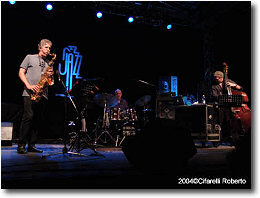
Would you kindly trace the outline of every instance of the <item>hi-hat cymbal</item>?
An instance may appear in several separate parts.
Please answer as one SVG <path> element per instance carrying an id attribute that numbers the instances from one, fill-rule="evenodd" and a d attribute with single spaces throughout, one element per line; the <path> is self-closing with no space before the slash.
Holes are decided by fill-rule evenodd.
<path id="1" fill-rule="evenodd" d="M 116 105 L 117 105 L 117 100 L 114 95 L 106 93 L 101 93 L 103 94 L 98 94 L 94 96 L 94 101 L 98 106 L 102 107 L 106 106 L 104 105 L 106 104 L 108 108 L 112 107 Z"/>
<path id="2" fill-rule="evenodd" d="M 146 105 L 149 101 L 150 103 L 151 97 L 150 95 L 146 95 L 140 98 L 136 101 L 136 105 L 141 106 L 143 106 Z"/>

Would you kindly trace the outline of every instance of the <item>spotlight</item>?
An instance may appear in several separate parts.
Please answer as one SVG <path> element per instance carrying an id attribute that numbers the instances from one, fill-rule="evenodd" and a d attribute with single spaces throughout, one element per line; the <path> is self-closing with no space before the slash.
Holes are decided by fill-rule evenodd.
<path id="1" fill-rule="evenodd" d="M 100 12 L 97 12 L 96 16 L 98 17 L 96 18 L 101 18 L 102 16 L 102 12 L 98 11 Z"/>
<path id="2" fill-rule="evenodd" d="M 131 23 L 135 20 L 134 19 L 131 15 L 128 19 L 128 22 Z"/>
<path id="3" fill-rule="evenodd" d="M 168 30 L 172 29 L 172 25 L 170 24 L 168 24 L 167 27 Z"/>
<path id="4" fill-rule="evenodd" d="M 14 3 L 15 5 L 16 1 L 9 1 L 9 3 L 13 5 Z"/>
<path id="5" fill-rule="evenodd" d="M 48 3 L 46 6 L 46 9 L 50 11 L 50 10 L 54 9 L 53 8 L 52 4 Z"/>

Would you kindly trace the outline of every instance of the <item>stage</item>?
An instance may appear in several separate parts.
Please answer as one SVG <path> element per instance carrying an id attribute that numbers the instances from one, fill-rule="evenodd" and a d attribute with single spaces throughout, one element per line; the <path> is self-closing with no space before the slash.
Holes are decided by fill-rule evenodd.
<path id="1" fill-rule="evenodd" d="M 251 2 L 200 2 L 150 1 L 144 2 L 124 1 L 120 2 L 114 1 L 62 1 L 52 2 L 53 9 L 47 9 L 47 2 L 7 2 L 1 2 L 2 26 L 1 97 L 1 123 L 5 130 L 6 139 L 2 137 L 2 141 L 13 141 L 12 146 L 1 146 L 2 188 L 7 189 L 49 188 L 54 189 L 118 189 L 173 189 L 202 188 L 250 189 L 252 181 L 251 161 L 253 140 L 255 135 L 251 133 L 251 102 L 254 98 L 251 91 L 254 71 L 252 60 L 252 26 L 253 16 Z M 37 46 L 42 39 L 49 39 L 52 43 L 50 53 L 56 55 L 53 65 L 54 77 L 54 85 L 48 87 L 48 101 L 45 107 L 39 111 L 41 115 L 37 123 L 38 135 L 37 147 L 43 150 L 42 154 L 20 154 L 16 152 L 23 112 L 23 96 L 24 84 L 18 76 L 21 64 L 27 55 L 37 55 L 40 50 Z M 225 144 L 219 119 L 219 105 L 212 100 L 211 89 L 215 82 L 214 71 L 227 71 L 228 65 L 228 79 L 234 80 L 243 90 L 250 100 L 245 103 L 250 111 L 250 133 L 243 133 L 236 147 Z M 82 151 L 86 156 L 63 155 L 41 156 L 63 151 L 63 140 L 79 132 L 88 132 L 91 139 L 99 144 L 96 149 L 99 155 L 89 148 Z M 107 131 L 115 138 L 125 135 L 133 136 L 115 146 L 114 141 L 112 146 L 102 145 L 103 136 L 98 136 Z M 115 107 L 119 100 L 115 101 L 115 92 L 121 89 L 121 96 L 128 104 L 128 108 Z M 204 145 L 198 144 L 197 140 L 217 142 L 216 144 Z M 42 65 L 39 59 L 35 65 L 39 69 Z M 97 17 L 99 12 L 103 13 L 103 17 Z"/>
<path id="2" fill-rule="evenodd" d="M 222 183 L 223 178 L 241 179 L 232 174 L 233 170 L 231 165 L 232 153 L 234 150 L 234 146 L 220 145 L 214 148 L 209 144 L 209 148 L 202 148 L 198 145 L 196 154 L 191 158 L 183 169 L 177 173 L 173 170 L 149 170 L 149 167 L 137 168 L 130 164 L 124 154 L 121 148 L 109 147 L 98 147 L 97 152 L 101 155 L 95 156 L 92 149 L 85 149 L 80 153 L 88 155 L 87 157 L 65 154 L 61 154 L 50 156 L 43 158 L 42 156 L 58 152 L 62 152 L 63 144 L 38 144 L 37 147 L 45 151 L 42 153 L 31 153 L 20 155 L 16 152 L 17 145 L 13 144 L 12 146 L 2 146 L 1 150 L 2 162 L 2 189 L 29 189 L 33 188 L 42 189 L 73 189 L 77 188 L 84 189 L 95 189 L 99 188 L 108 189 L 170 189 L 197 188 L 230 188 L 248 188 L 251 182 L 244 178 L 247 184 L 228 184 Z M 214 179 L 221 183 L 213 184 L 205 183 Z M 169 160 L 175 160 L 174 155 L 169 155 Z M 154 155 L 154 162 L 161 157 Z M 149 149 L 152 152 L 158 148 L 154 147 Z M 187 180 L 190 180 L 188 185 Z"/>

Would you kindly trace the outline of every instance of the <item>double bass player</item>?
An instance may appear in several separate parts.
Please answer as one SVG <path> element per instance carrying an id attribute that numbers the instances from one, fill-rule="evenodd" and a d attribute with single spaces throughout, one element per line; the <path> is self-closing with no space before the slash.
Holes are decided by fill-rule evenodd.
<path id="1" fill-rule="evenodd" d="M 247 133 L 251 128 L 251 110 L 244 103 L 242 107 L 230 107 L 222 106 L 224 107 L 219 107 L 218 116 L 222 131 L 222 141 L 230 142 L 235 145 L 238 140 L 241 133 Z M 218 97 L 222 95 L 243 95 L 244 99 L 242 100 L 248 102 L 248 98 L 246 94 L 242 92 L 243 88 L 235 82 L 227 77 L 227 64 L 223 63 L 224 67 L 224 73 L 220 71 L 216 71 L 214 74 L 216 84 L 212 85 L 211 90 L 211 96 L 213 101 L 218 102 Z"/>

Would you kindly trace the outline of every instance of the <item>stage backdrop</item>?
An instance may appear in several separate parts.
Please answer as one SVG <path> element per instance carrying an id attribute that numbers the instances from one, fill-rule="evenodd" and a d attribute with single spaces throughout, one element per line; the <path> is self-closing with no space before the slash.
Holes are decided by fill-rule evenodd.
<path id="1" fill-rule="evenodd" d="M 18 77 L 19 66 L 26 55 L 38 52 L 37 45 L 42 38 L 49 38 L 53 43 L 52 51 L 57 53 L 55 70 L 62 61 L 63 49 L 69 46 L 75 46 L 82 57 L 80 71 L 80 76 L 84 78 L 93 78 L 100 77 L 104 78 L 104 83 L 100 85 L 101 91 L 111 93 L 117 88 L 121 88 L 125 97 L 131 102 L 135 102 L 141 95 L 152 94 L 157 90 L 139 83 L 136 80 L 144 80 L 157 86 L 159 75 L 173 75 L 178 77 L 178 94 L 183 95 L 190 93 L 196 95 L 198 83 L 204 80 L 205 69 L 203 64 L 205 55 L 210 50 L 214 50 L 220 62 L 227 61 L 231 63 L 230 78 L 243 85 L 250 95 L 250 48 L 250 8 L 247 12 L 239 13 L 227 13 L 216 21 L 215 26 L 208 31 L 212 32 L 211 49 L 204 49 L 206 28 L 187 27 L 175 26 L 170 32 L 162 27 L 154 27 L 146 24 L 128 23 L 125 17 L 107 14 L 99 21 L 96 17 L 96 11 L 89 7 L 84 2 L 78 3 L 58 2 L 52 11 L 46 11 L 43 2 L 18 2 L 13 7 L 7 2 L 1 2 L 2 16 L 2 61 L 1 65 L 2 75 L 2 101 L 17 103 L 21 102 L 22 85 Z"/>

